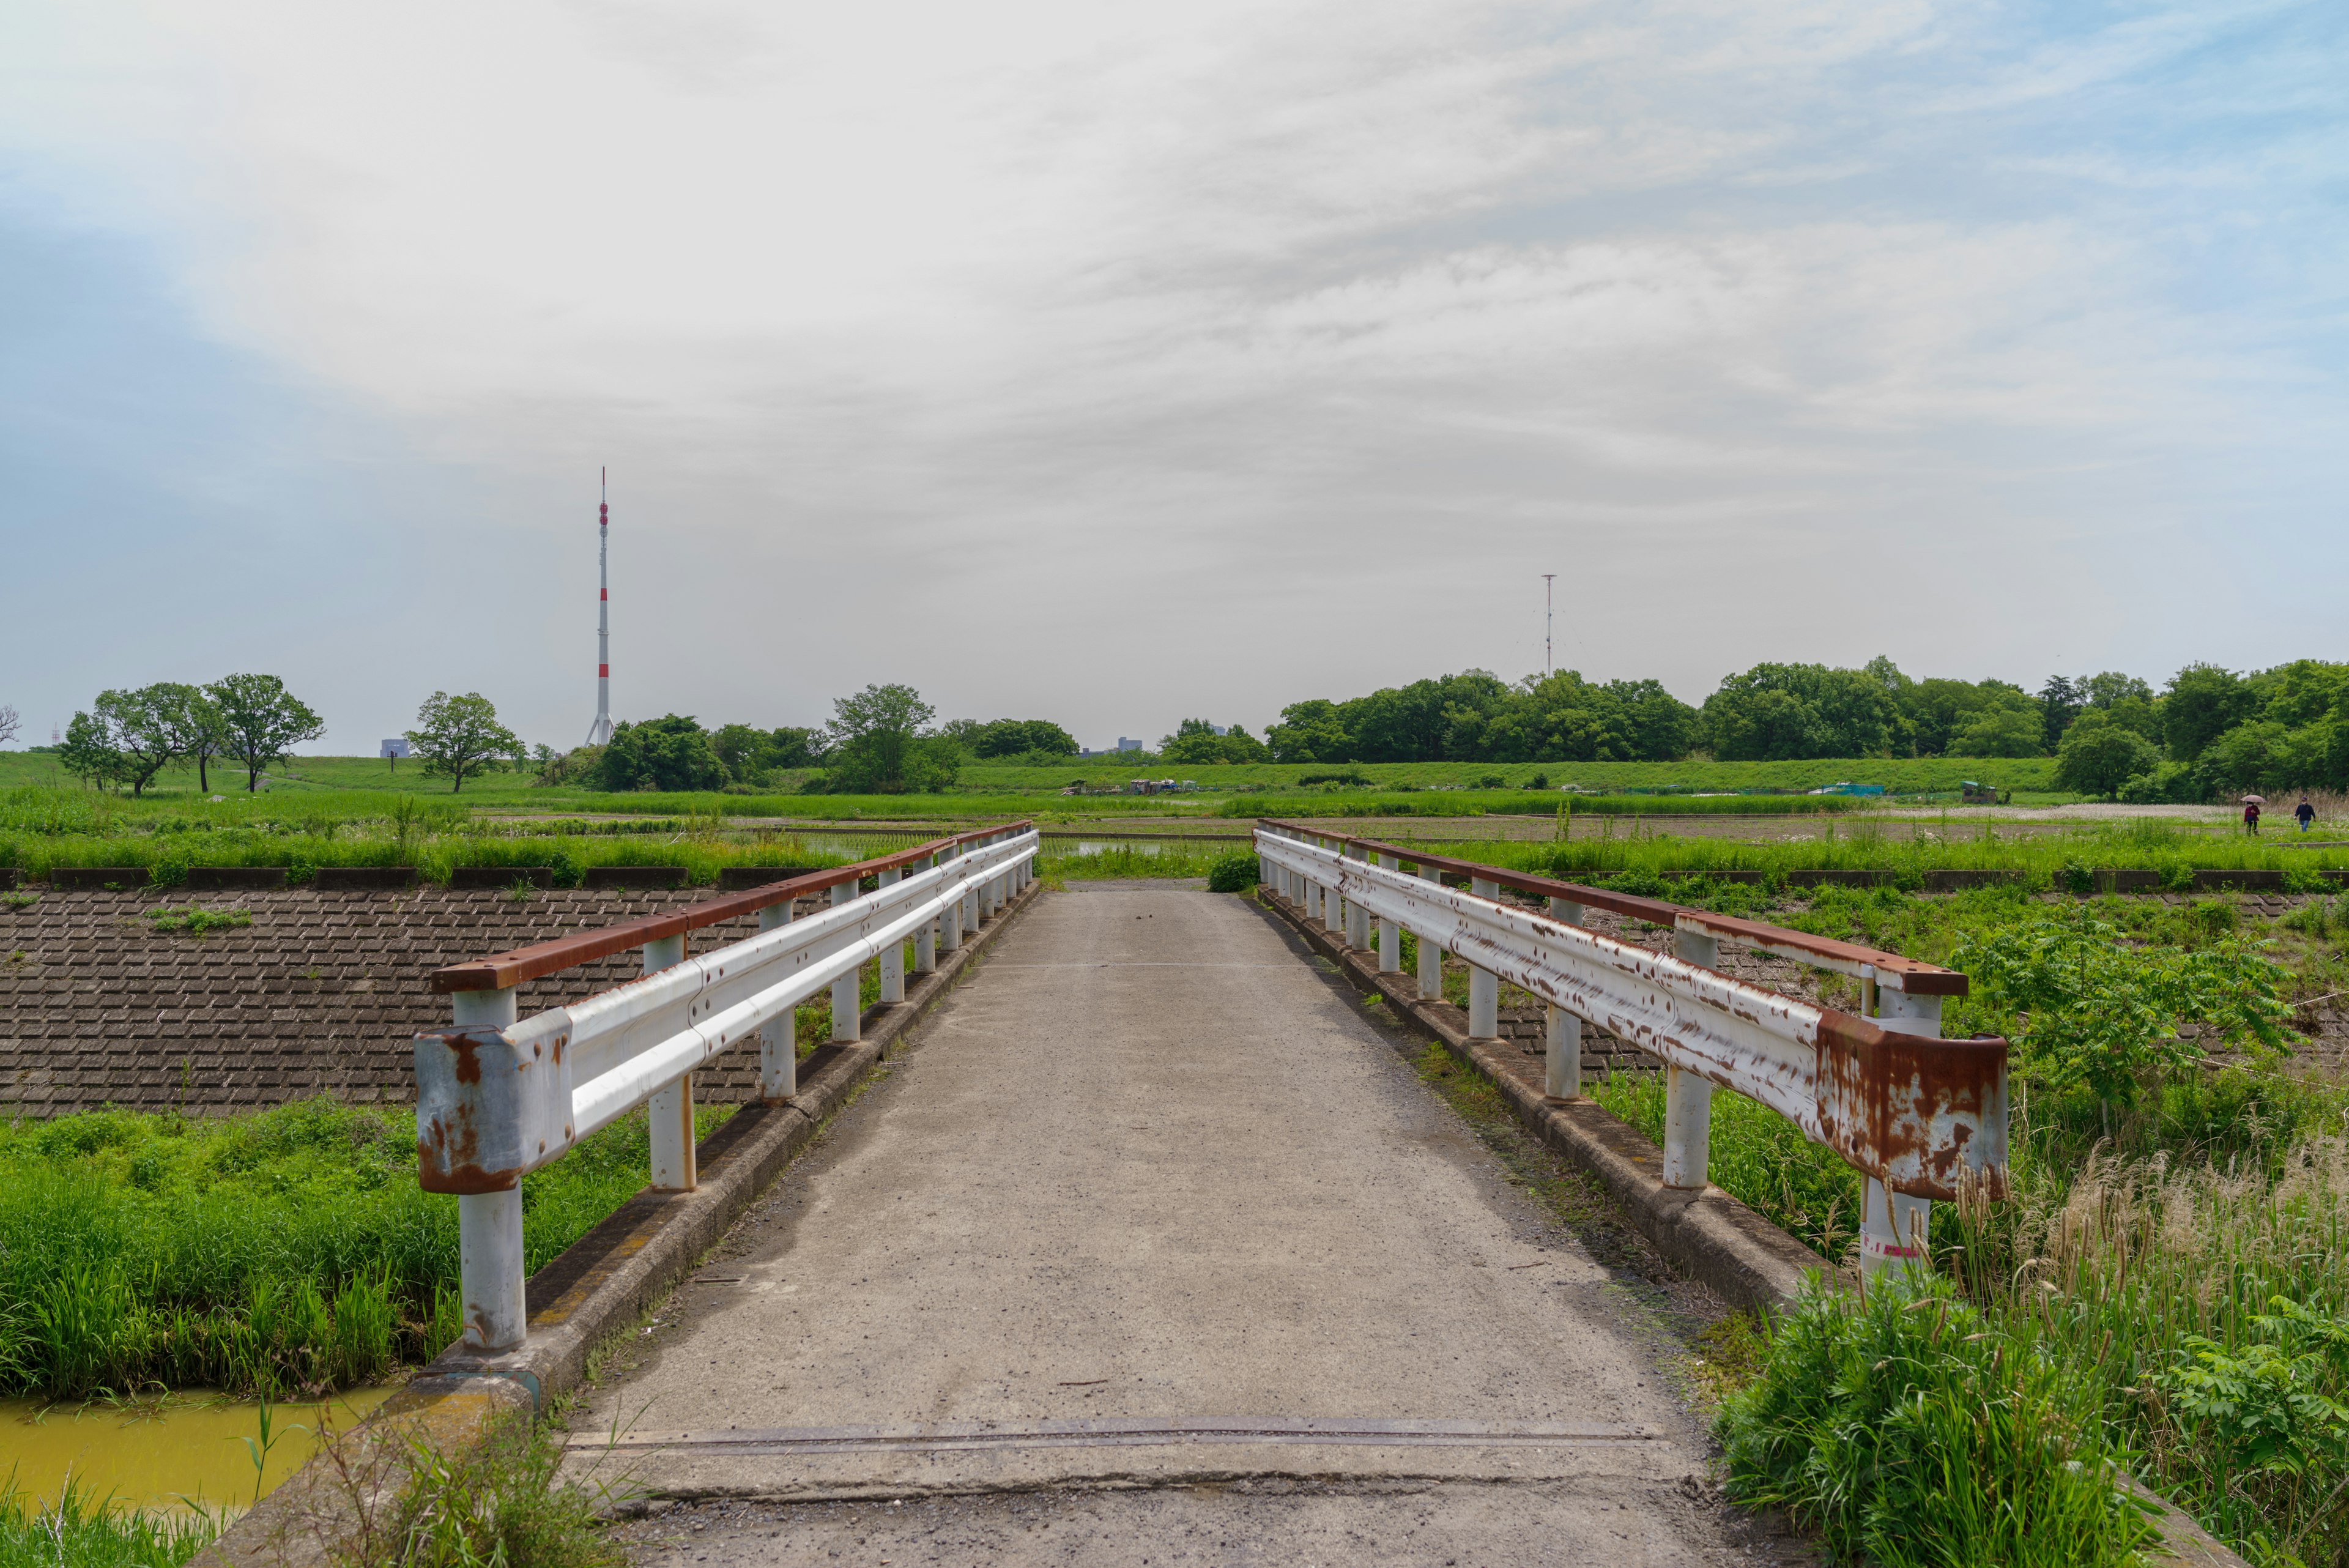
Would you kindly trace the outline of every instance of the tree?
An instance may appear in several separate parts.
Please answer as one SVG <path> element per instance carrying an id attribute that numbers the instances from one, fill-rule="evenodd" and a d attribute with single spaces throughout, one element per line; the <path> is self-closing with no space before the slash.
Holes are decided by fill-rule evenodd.
<path id="1" fill-rule="evenodd" d="M 2124 784 L 2133 778 L 2154 773 L 2161 761 L 2158 750 L 2138 732 L 2114 721 L 2107 713 L 2091 707 L 2072 723 L 2058 748 L 2054 778 L 2060 786 L 2116 799 Z"/>
<path id="2" fill-rule="evenodd" d="M 2173 759 L 2193 763 L 2214 740 L 2249 715 L 2250 697 L 2240 679 L 2231 671 L 2204 662 L 2182 668 L 2169 681 L 2162 705 L 2164 737 Z"/>
<path id="3" fill-rule="evenodd" d="M 1220 735 L 1207 721 L 1194 718 L 1182 720 L 1175 733 L 1163 738 L 1158 753 L 1161 761 L 1169 763 L 1209 764 L 1260 762 L 1268 760 L 1269 754 L 1262 743 L 1247 734 L 1244 726 L 1235 725 Z"/>
<path id="4" fill-rule="evenodd" d="M 1081 749 L 1072 734 L 1050 721 L 1000 719 L 978 725 L 966 742 L 957 736 L 977 758 L 988 759 L 1038 753 L 1054 756 L 1074 756 Z"/>
<path id="5" fill-rule="evenodd" d="M 2033 754 L 2044 754 L 2057 748 L 2063 736 L 2087 701 L 2085 684 L 2060 675 L 2050 677 L 2039 694 L 2043 732 L 2042 746 Z"/>
<path id="6" fill-rule="evenodd" d="M 651 721 L 617 725 L 595 768 L 598 786 L 610 791 L 687 791 L 722 788 L 730 776 L 709 735 L 693 717 L 671 714 Z"/>
<path id="7" fill-rule="evenodd" d="M 287 691 L 280 677 L 261 674 L 233 674 L 204 687 L 204 692 L 217 711 L 222 732 L 222 753 L 243 761 L 248 773 L 247 791 L 257 791 L 260 777 L 268 766 L 285 760 L 294 745 L 317 738 L 326 729 L 321 718 Z"/>
<path id="8" fill-rule="evenodd" d="M 1967 757 L 2034 757 L 2044 755 L 2042 715 L 2028 709 L 1999 706 L 1985 708 L 1961 729 L 1948 747 L 1950 755 Z"/>
<path id="9" fill-rule="evenodd" d="M 453 793 L 460 793 L 466 775 L 502 769 L 510 759 L 519 762 L 527 754 L 523 744 L 512 731 L 499 722 L 493 704 L 476 691 L 454 697 L 437 691 L 419 708 L 418 728 L 404 732 L 413 749 L 423 758 L 423 773 L 428 776 L 450 776 Z"/>
<path id="10" fill-rule="evenodd" d="M 826 787 L 834 793 L 893 794 L 941 789 L 951 784 L 960 765 L 961 748 L 948 737 L 926 731 L 936 711 L 911 686 L 895 684 L 870 685 L 861 691 L 834 701 L 834 719 L 823 733 L 828 759 Z"/>
<path id="11" fill-rule="evenodd" d="M 1276 763 L 1337 763 L 1353 760 L 1351 741 L 1336 704 L 1318 698 L 1284 707 L 1279 722 L 1268 727 L 1267 738 Z"/>
<path id="12" fill-rule="evenodd" d="M 67 773 L 97 786 L 120 778 L 125 764 L 109 723 L 104 718 L 77 711 L 67 726 L 64 741 L 58 749 L 59 763 Z"/>
<path id="13" fill-rule="evenodd" d="M 1698 725 L 1722 760 L 1790 760 L 1824 757 L 1852 758 L 1885 755 L 1902 726 L 1900 710 L 1881 671 L 1833 669 L 1819 665 L 1764 663 L 1725 680 L 1701 710 Z"/>
<path id="14" fill-rule="evenodd" d="M 102 691 L 95 703 L 95 717 L 109 727 L 111 743 L 119 759 L 119 775 L 138 795 L 166 765 L 186 757 L 206 730 L 208 704 L 196 688 L 183 683 L 160 682 L 139 690 Z"/>
<path id="15" fill-rule="evenodd" d="M 0 744 L 16 737 L 21 722 L 17 711 L 12 706 L 0 703 Z"/>

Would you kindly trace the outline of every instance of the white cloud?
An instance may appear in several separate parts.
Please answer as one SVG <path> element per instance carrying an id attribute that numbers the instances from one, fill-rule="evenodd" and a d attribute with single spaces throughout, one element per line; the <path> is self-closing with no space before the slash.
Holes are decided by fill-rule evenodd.
<path id="1" fill-rule="evenodd" d="M 2285 73 L 2246 33 L 2305 10 L 2180 7 L 2064 33 L 2053 15 L 1973 4 L 1079 5 L 638 5 L 75 7 L 0 44 L 0 136 L 22 172 L 17 205 L 148 236 L 166 256 L 204 329 L 377 410 L 412 442 L 481 473 L 482 529 L 535 538 L 554 508 L 519 498 L 608 458 L 679 548 L 630 581 L 651 624 L 694 624 L 721 657 L 646 652 L 642 705 L 802 715 L 828 691 L 889 674 L 932 679 L 951 710 L 1021 707 L 1128 732 L 1197 710 L 1260 723 L 1280 700 L 1475 662 L 1514 672 L 1538 656 L 1537 615 L 1502 615 L 1496 594 L 1570 562 L 1576 634 L 1595 673 L 1663 675 L 1688 696 L 1758 657 L 1867 658 L 2023 679 L 2042 664 L 2237 658 L 2322 624 L 2312 597 L 2199 642 L 2141 624 L 2181 593 L 2145 539 L 2204 552 L 2246 517 L 2294 526 L 2343 390 L 2275 317 L 2341 298 L 2339 265 L 2270 235 L 2259 296 L 2215 305 L 2181 283 L 2173 224 L 2219 230 L 2338 174 L 2340 116 L 2180 143 L 2142 77 Z M 862 636 L 879 584 L 913 626 L 881 660 Z M 1069 658 L 1139 638 L 1185 644 L 1181 661 Z M 566 703 L 568 668 L 483 674 Z M 1019 589 L 1039 624 L 977 615 L 972 597 Z M 1365 618 L 1343 637 L 1303 606 L 1327 589 Z M 790 659 L 758 616 L 789 601 Z M 2340 227 L 2303 200 L 2299 238 Z M 577 632 L 552 607 L 540 645 Z M 2094 626 L 2049 631 L 2086 600 Z"/>

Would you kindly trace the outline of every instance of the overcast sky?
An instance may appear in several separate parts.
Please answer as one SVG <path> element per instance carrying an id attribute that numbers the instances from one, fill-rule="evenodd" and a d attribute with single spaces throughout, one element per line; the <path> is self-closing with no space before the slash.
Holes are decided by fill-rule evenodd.
<path id="1" fill-rule="evenodd" d="M 1692 702 L 1757 659 L 1806 659 L 2038 683 L 2050 672 L 2341 657 L 2349 475 L 2349 9 L 2334 0 L 2253 5 L 1730 4 L 75 4 L 0 7 L 0 691 L 36 742 L 102 687 L 274 670 L 328 718 L 327 750 L 371 753 L 435 689 L 482 691 L 530 740 L 575 744 L 594 714 L 595 472 L 612 469 L 615 715 L 811 724 L 867 681 L 912 681 L 948 717 L 1050 716 L 1096 747 L 1195 715 L 1260 728 L 1287 702 L 1478 666 L 1512 679 L 1542 668 L 1542 572 L 1557 573 L 1557 662 L 1596 678 L 1655 676 Z"/>

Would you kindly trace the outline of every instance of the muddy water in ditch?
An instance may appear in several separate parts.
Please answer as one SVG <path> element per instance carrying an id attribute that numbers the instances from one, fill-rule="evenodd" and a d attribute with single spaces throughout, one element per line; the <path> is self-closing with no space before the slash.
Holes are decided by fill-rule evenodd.
<path id="1" fill-rule="evenodd" d="M 119 1404 L 48 1405 L 28 1399 L 0 1400 L 0 1479 L 13 1474 L 16 1491 L 47 1505 L 55 1502 L 69 1475 L 85 1498 L 110 1497 L 116 1506 L 149 1509 L 244 1509 L 255 1500 L 256 1469 L 247 1439 L 260 1446 L 260 1406 L 221 1397 L 175 1395 Z M 273 1490 L 312 1455 L 325 1433 L 348 1428 L 392 1392 L 386 1387 L 347 1391 L 322 1404 L 285 1402 L 271 1406 L 272 1442 L 259 1480 L 263 1492 Z"/>

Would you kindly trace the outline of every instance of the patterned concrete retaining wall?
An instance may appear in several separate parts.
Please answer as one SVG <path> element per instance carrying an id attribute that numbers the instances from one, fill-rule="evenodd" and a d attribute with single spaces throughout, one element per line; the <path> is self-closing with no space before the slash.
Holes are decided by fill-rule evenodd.
<path id="1" fill-rule="evenodd" d="M 449 1001 L 426 990 L 426 976 L 440 966 L 708 898 L 709 889 L 540 891 L 528 898 L 429 886 L 393 892 L 319 892 L 305 888 L 207 893 L 173 889 L 171 906 L 248 910 L 252 926 L 196 935 L 157 932 L 141 915 L 162 902 L 154 889 L 44 892 L 21 909 L 0 904 L 0 1108 L 39 1116 L 105 1105 L 204 1112 L 260 1108 L 324 1093 L 357 1103 L 413 1100 L 411 1035 L 447 1022 Z M 630 952 L 521 988 L 524 1014 L 636 975 L 641 961 Z M 700 1097 L 720 1101 L 756 1097 L 756 1053 L 734 1053 L 697 1079 Z M 753 933 L 755 917 L 691 933 L 696 954 Z"/>

